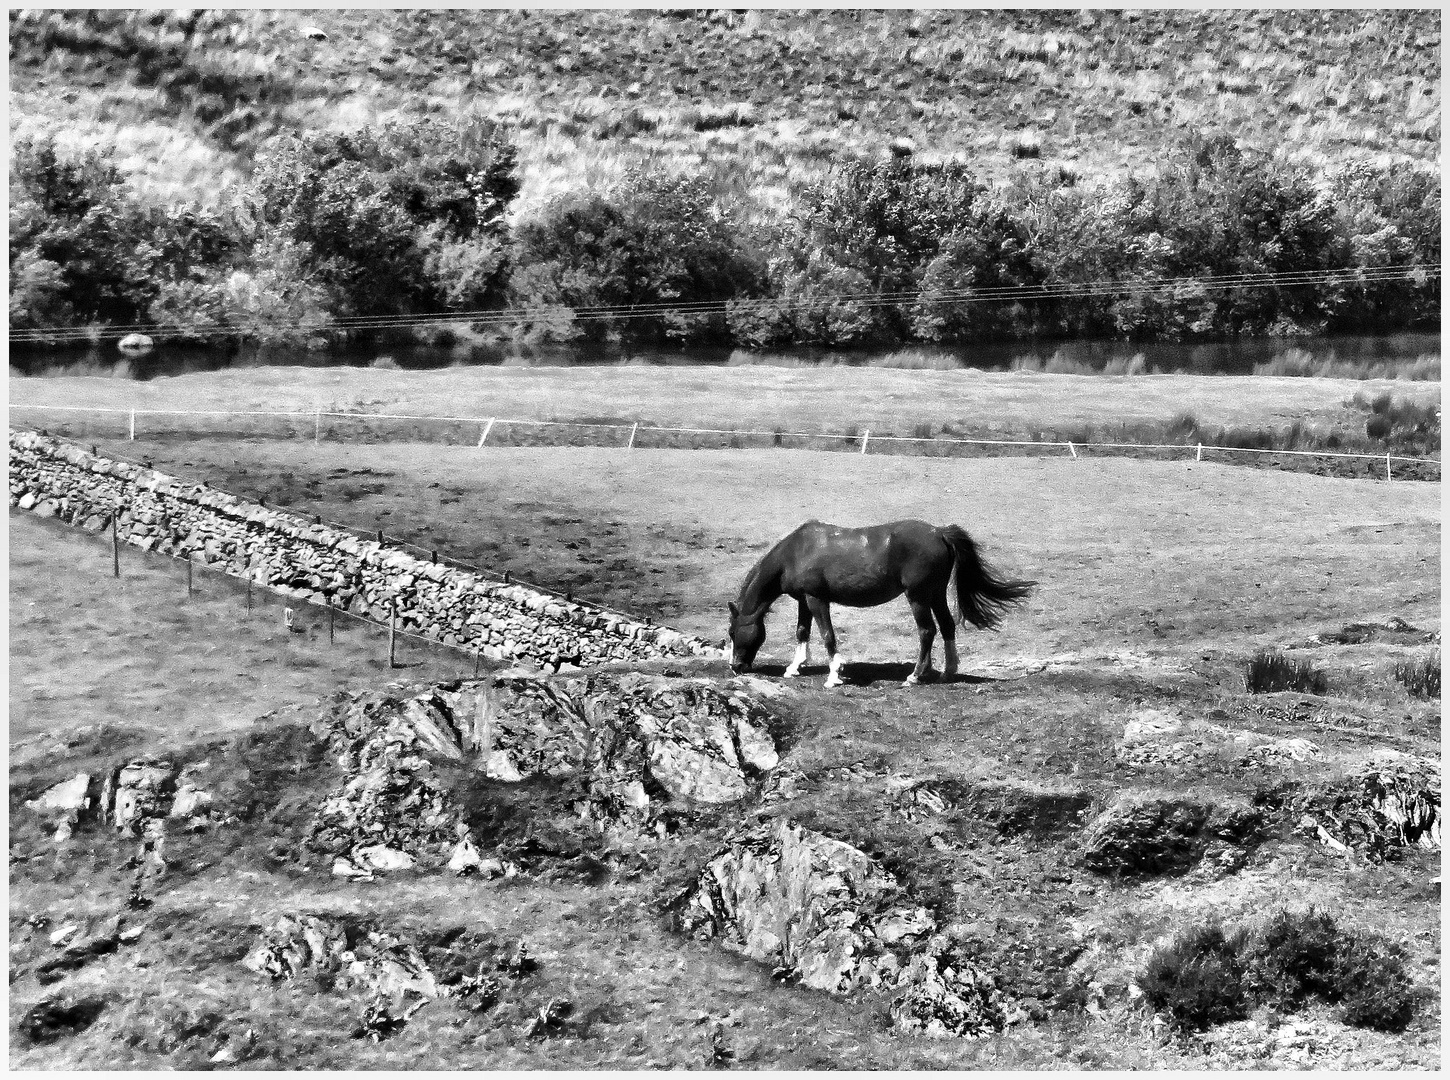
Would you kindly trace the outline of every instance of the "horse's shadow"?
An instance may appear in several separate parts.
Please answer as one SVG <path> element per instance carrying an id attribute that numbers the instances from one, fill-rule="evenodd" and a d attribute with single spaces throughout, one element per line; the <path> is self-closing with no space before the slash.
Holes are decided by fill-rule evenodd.
<path id="1" fill-rule="evenodd" d="M 846 663 L 841 670 L 842 682 L 847 685 L 870 686 L 880 682 L 901 684 L 914 669 L 914 664 L 907 662 L 879 662 L 857 661 Z M 947 684 L 981 684 L 999 681 L 990 677 L 960 673 L 949 677 L 936 670 L 922 685 Z M 762 663 L 752 666 L 751 673 L 765 677 L 783 677 L 786 665 L 782 663 Z M 829 668 L 823 664 L 806 664 L 800 670 L 800 677 L 825 676 Z"/>

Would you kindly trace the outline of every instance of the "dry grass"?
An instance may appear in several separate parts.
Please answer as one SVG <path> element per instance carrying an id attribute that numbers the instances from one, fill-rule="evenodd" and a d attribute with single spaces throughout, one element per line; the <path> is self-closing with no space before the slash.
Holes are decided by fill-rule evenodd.
<path id="1" fill-rule="evenodd" d="M 662 425 L 761 430 L 839 431 L 853 426 L 880 434 L 910 435 L 920 424 L 976 435 L 1143 425 L 1169 424 L 1186 410 L 1205 428 L 1281 430 L 1293 423 L 1362 438 L 1365 415 L 1351 403 L 1353 395 L 1393 395 L 1417 406 L 1439 405 L 1439 382 L 1213 376 L 1112 377 L 961 370 L 900 370 L 838 366 L 769 367 L 743 364 L 721 368 L 637 366 L 602 368 L 455 368 L 430 372 L 272 367 L 242 369 L 139 382 L 97 378 L 10 379 L 10 403 L 127 408 L 222 410 L 332 410 L 447 416 L 577 420 L 588 417 Z M 203 431 L 217 429 L 215 417 L 189 421 L 167 418 L 166 425 Z M 97 435 L 122 431 L 125 417 L 92 422 Z M 39 426 L 61 419 L 16 411 L 16 420 Z"/>

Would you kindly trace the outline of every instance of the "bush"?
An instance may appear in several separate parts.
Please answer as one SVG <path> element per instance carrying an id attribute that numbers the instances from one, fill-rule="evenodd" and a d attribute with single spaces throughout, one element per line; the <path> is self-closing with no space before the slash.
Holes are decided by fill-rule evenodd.
<path id="1" fill-rule="evenodd" d="M 1222 927 L 1215 923 L 1187 931 L 1153 953 L 1138 981 L 1147 1001 L 1154 1009 L 1167 1013 L 1172 1024 L 1180 1030 L 1200 1031 L 1212 1026 L 1248 1017 L 1250 1009 L 1244 981 L 1245 968 L 1240 956 L 1245 936 L 1242 931 L 1227 936 Z"/>
<path id="2" fill-rule="evenodd" d="M 1334 982 L 1344 1022 L 1353 1026 L 1389 1031 L 1402 1031 L 1412 1019 L 1418 995 L 1409 976 L 1403 947 L 1376 932 L 1364 931 L 1349 936 L 1341 942 L 1334 969 Z"/>
<path id="3" fill-rule="evenodd" d="M 459 304 L 477 308 L 502 299 L 504 214 L 519 190 L 515 150 L 491 122 L 479 121 L 457 128 L 434 122 L 293 140 L 262 161 L 246 195 L 247 208 L 257 225 L 257 240 L 293 246 L 300 265 L 330 296 L 336 313 L 349 316 L 437 313 Z"/>
<path id="4" fill-rule="evenodd" d="M 143 206 L 131 192 L 107 150 L 61 155 L 52 139 L 20 141 L 13 150 L 10 190 L 11 329 L 35 329 L 94 324 L 134 324 L 150 320 L 152 303 L 179 282 L 195 282 L 232 264 L 240 251 L 230 222 L 214 212 L 186 207 L 162 209 Z"/>
<path id="5" fill-rule="evenodd" d="M 704 179 L 671 177 L 634 172 L 610 193 L 566 196 L 549 204 L 537 217 L 518 226 L 513 255 L 516 268 L 509 286 L 514 305 L 559 310 L 557 316 L 535 320 L 535 326 L 554 336 L 582 335 L 599 340 L 612 331 L 630 339 L 719 340 L 727 338 L 726 302 L 759 292 L 764 269 L 743 239 L 744 230 L 729 207 L 715 198 Z M 612 309 L 606 314 L 575 323 L 574 312 L 591 308 Z M 693 312 L 661 311 L 660 306 L 697 305 Z M 636 316 L 620 309 L 646 308 Z"/>
<path id="6" fill-rule="evenodd" d="M 1246 690 L 1250 693 L 1267 693 L 1290 690 L 1319 695 L 1327 693 L 1328 683 L 1326 676 L 1306 660 L 1294 660 L 1275 650 L 1264 650 L 1256 654 L 1247 665 L 1245 675 Z"/>
<path id="7" fill-rule="evenodd" d="M 1296 1008 L 1308 995 L 1317 995 L 1332 1001 L 1338 999 L 1336 968 L 1342 936 L 1333 916 L 1311 908 L 1299 915 L 1283 909 L 1273 914 L 1259 932 L 1246 944 L 1245 961 L 1249 972 L 1248 983 L 1255 996 L 1282 1009 Z"/>
<path id="8" fill-rule="evenodd" d="M 1176 1029 L 1194 1031 L 1245 1017 L 1259 1004 L 1292 1011 L 1311 997 L 1339 1005 L 1344 1022 L 1353 1026 L 1402 1031 L 1413 1016 L 1418 995 L 1407 970 L 1405 949 L 1377 932 L 1343 929 L 1331 915 L 1310 908 L 1302 914 L 1280 909 L 1254 931 L 1242 926 L 1228 933 L 1216 923 L 1187 930 L 1153 953 L 1138 981 L 1150 1005 L 1167 1014 Z"/>

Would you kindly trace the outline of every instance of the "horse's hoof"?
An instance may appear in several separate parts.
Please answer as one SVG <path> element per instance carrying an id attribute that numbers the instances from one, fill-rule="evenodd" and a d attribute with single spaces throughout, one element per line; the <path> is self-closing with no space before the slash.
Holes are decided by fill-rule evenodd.
<path id="1" fill-rule="evenodd" d="M 795 678 L 799 676 L 799 669 L 787 668 L 783 673 L 783 678 Z"/>
<path id="2" fill-rule="evenodd" d="M 832 678 L 828 677 L 824 684 L 824 688 L 832 688 L 843 684 L 843 680 L 839 678 Z"/>

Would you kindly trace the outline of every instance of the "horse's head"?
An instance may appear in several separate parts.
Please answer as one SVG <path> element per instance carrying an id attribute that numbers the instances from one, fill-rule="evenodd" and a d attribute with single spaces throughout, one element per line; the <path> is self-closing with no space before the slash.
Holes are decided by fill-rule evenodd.
<path id="1" fill-rule="evenodd" d="M 731 601 L 728 606 L 730 615 L 729 636 L 732 646 L 731 669 L 736 672 L 748 670 L 765 639 L 764 612 L 758 612 L 751 616 L 744 616 L 737 605 Z"/>

